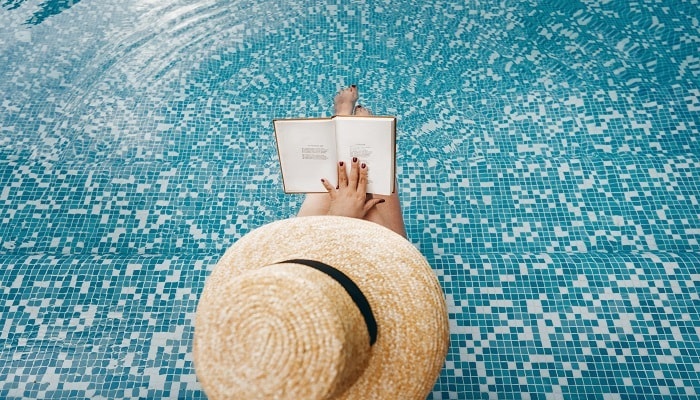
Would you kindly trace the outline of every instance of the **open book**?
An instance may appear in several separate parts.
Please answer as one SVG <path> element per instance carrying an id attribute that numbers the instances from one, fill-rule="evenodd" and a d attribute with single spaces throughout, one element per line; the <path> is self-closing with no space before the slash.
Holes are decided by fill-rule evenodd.
<path id="1" fill-rule="evenodd" d="M 367 193 L 387 195 L 393 193 L 395 181 L 396 118 L 384 116 L 335 116 L 331 118 L 288 119 L 277 119 L 273 121 L 282 175 L 284 191 L 288 193 L 326 192 L 325 188 L 321 182 L 322 177 L 337 186 L 338 161 L 344 161 L 349 175 L 352 157 L 356 157 L 368 167 L 368 180 Z"/>

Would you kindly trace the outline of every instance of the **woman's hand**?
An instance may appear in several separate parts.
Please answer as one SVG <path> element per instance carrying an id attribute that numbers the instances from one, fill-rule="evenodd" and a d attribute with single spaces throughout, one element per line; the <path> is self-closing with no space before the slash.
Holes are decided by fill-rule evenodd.
<path id="1" fill-rule="evenodd" d="M 360 218 L 364 217 L 366 213 L 376 205 L 383 202 L 383 199 L 367 199 L 366 192 L 368 169 L 365 163 L 360 164 L 357 158 L 353 158 L 351 166 L 350 176 L 348 176 L 346 168 L 343 161 L 338 163 L 338 187 L 334 188 L 327 180 L 322 179 L 322 183 L 329 193 L 330 197 L 330 207 L 327 215 L 345 216 L 347 217 Z"/>

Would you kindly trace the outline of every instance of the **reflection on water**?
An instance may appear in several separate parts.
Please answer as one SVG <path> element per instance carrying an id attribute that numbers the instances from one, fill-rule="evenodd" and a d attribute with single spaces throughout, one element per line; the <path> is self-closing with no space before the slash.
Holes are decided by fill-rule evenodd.
<path id="1" fill-rule="evenodd" d="M 39 10 L 34 13 L 25 23 L 31 25 L 38 25 L 51 16 L 59 14 L 77 4 L 81 0 L 49 0 L 39 5 Z M 11 10 L 19 8 L 27 0 L 7 0 L 2 3 L 2 7 Z"/>
<path id="2" fill-rule="evenodd" d="M 22 5 L 25 1 L 26 0 L 6 0 L 2 5 L 2 7 L 7 8 L 5 9 L 11 10 L 15 9 Z"/>

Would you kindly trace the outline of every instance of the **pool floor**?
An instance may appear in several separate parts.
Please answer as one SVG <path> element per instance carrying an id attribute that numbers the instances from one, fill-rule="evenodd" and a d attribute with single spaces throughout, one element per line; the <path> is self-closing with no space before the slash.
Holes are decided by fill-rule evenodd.
<path id="1" fill-rule="evenodd" d="M 429 399 L 697 399 L 700 393 L 700 7 L 697 1 L 442 1 L 256 2 L 6 0 L 0 4 L 0 359 L 0 398 L 204 398 L 192 364 L 193 317 L 204 282 L 224 250 L 253 228 L 295 215 L 304 197 L 283 194 L 272 127 L 273 118 L 330 116 L 334 94 L 345 85 L 358 84 L 362 106 L 398 118 L 398 183 L 409 239 L 429 260 L 445 292 L 450 320 L 451 343 L 446 363 Z"/>

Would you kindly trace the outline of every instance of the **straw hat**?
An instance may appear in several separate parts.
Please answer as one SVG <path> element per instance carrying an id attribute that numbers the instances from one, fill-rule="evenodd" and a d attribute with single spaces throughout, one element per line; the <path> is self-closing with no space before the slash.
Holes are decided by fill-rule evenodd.
<path id="1" fill-rule="evenodd" d="M 432 389 L 443 365 L 448 348 L 449 335 L 446 305 L 437 279 L 423 256 L 403 237 L 375 223 L 344 217 L 321 216 L 293 218 L 272 223 L 250 232 L 228 249 L 206 282 L 196 313 L 194 340 L 194 361 L 197 375 L 209 399 L 425 399 Z"/>

